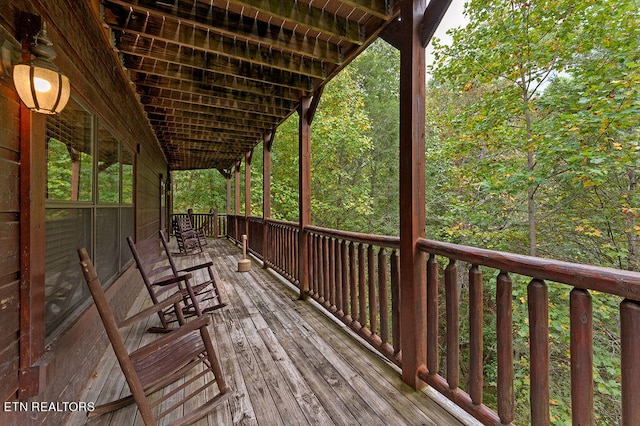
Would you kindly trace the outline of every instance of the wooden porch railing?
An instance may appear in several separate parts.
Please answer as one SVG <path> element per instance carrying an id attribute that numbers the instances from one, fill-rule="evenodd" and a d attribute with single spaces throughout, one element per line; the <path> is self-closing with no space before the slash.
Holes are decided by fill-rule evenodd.
<path id="1" fill-rule="evenodd" d="M 515 421 L 514 391 L 513 322 L 512 274 L 530 277 L 527 292 L 529 342 L 530 412 L 532 424 L 549 424 L 550 399 L 549 394 L 549 310 L 548 285 L 566 285 L 571 287 L 569 296 L 570 322 L 569 334 L 571 361 L 570 386 L 573 424 L 594 424 L 593 398 L 594 394 L 591 291 L 623 297 L 620 305 L 622 384 L 622 418 L 625 425 L 640 424 L 640 365 L 637 361 L 640 354 L 640 278 L 639 273 L 518 255 L 427 240 L 418 241 L 418 248 L 428 254 L 427 273 L 427 364 L 419 372 L 420 378 L 486 424 L 507 424 Z M 497 413 L 484 406 L 482 398 L 484 365 L 483 359 L 483 272 L 481 266 L 497 272 L 495 301 L 497 306 L 496 331 L 497 355 L 497 382 L 498 402 Z M 461 317 L 459 311 L 460 289 L 457 270 L 461 261 L 469 264 L 469 383 L 467 393 L 461 389 L 459 379 L 460 355 L 458 342 Z M 440 325 L 438 307 L 438 262 L 436 256 L 444 256 L 447 260 L 444 278 L 446 333 L 446 378 L 438 374 L 438 329 Z"/>
<path id="2" fill-rule="evenodd" d="M 624 425 L 640 424 L 640 273 L 543 259 L 420 239 L 417 248 L 427 254 L 427 335 L 414 337 L 427 341 L 427 363 L 417 371 L 420 378 L 485 424 L 509 424 L 522 419 L 515 419 L 514 376 L 514 327 L 528 327 L 530 422 L 535 425 L 550 424 L 550 376 L 549 286 L 567 288 L 571 327 L 567 330 L 571 357 L 570 377 L 571 411 L 573 424 L 594 424 L 593 341 L 591 292 L 622 297 L 620 312 L 622 419 Z M 309 295 L 362 337 L 387 358 L 401 367 L 399 308 L 399 238 L 331 230 L 308 225 L 305 231 L 309 240 Z M 298 224 L 269 219 L 266 264 L 298 286 Z M 526 303 L 528 310 L 528 324 L 513 324 L 513 281 L 519 282 L 521 277 L 527 277 Z M 253 252 L 263 259 L 263 219 L 249 218 L 250 245 Z M 483 402 L 486 372 L 489 368 L 497 370 L 497 407 L 488 408 Z M 483 326 L 488 322 L 495 326 L 496 362 L 492 365 L 486 365 Z M 484 295 L 494 274 L 496 318 L 483 318 Z M 460 268 L 467 268 L 468 278 L 468 313 L 462 318 Z M 468 343 L 464 348 L 466 357 L 461 356 L 460 332 L 462 320 L 468 322 Z M 463 358 L 468 379 L 466 384 L 461 383 L 460 372 Z M 439 360 L 445 360 L 446 371 L 440 373 Z"/>
<path id="3" fill-rule="evenodd" d="M 298 238 L 299 230 L 297 224 L 295 223 L 269 219 L 267 222 L 268 231 L 267 248 L 267 257 L 266 264 L 286 278 L 295 285 L 299 287 L 298 260 Z M 254 247 L 264 260 L 264 254 L 260 248 Z"/>
<path id="4" fill-rule="evenodd" d="M 310 251 L 310 286 L 309 295 L 317 301 L 389 359 L 400 366 L 399 282 L 400 278 L 398 249 L 400 244 L 398 238 L 339 231 L 310 226 L 307 228 Z"/>
<path id="5" fill-rule="evenodd" d="M 227 222 L 226 214 L 202 213 L 194 213 L 190 215 L 193 221 L 192 225 L 196 228 L 204 227 L 206 236 L 214 238 L 227 235 Z M 171 234 L 175 234 L 174 223 L 175 225 L 175 219 L 189 216 L 189 213 L 177 213 L 170 216 L 170 223 L 172 227 Z"/>

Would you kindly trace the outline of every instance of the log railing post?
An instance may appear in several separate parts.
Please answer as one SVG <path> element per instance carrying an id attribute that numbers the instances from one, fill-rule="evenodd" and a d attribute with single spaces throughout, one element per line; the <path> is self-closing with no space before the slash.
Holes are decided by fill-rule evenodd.
<path id="1" fill-rule="evenodd" d="M 550 425 L 549 398 L 549 316 L 547 287 L 544 281 L 533 279 L 528 286 L 528 302 L 530 337 L 530 401 L 531 423 L 535 425 Z"/>
<path id="2" fill-rule="evenodd" d="M 496 325 L 497 333 L 497 351 L 498 371 L 497 375 L 498 395 L 498 415 L 503 424 L 508 424 L 514 421 L 515 406 L 513 380 L 514 376 L 513 355 L 513 328 L 512 281 L 509 275 L 501 271 L 497 278 L 497 289 L 496 293 L 497 315 Z"/>
<path id="3" fill-rule="evenodd" d="M 469 375 L 469 394 L 473 404 L 478 405 L 482 404 L 483 398 L 483 311 L 484 306 L 483 301 L 483 290 L 482 286 L 483 282 L 482 273 L 478 265 L 473 264 L 469 271 L 469 344 L 470 348 Z"/>
<path id="4" fill-rule="evenodd" d="M 640 303 L 626 299 L 620 304 L 621 340 L 622 411 L 622 425 L 627 426 L 636 425 L 640 424 L 640 369 L 638 366 L 638 354 L 640 354 Z"/>
<path id="5" fill-rule="evenodd" d="M 585 425 L 594 425 L 593 408 L 593 344 L 592 315 L 592 303 L 590 293 L 586 290 L 575 288 L 570 292 L 570 340 L 572 420 L 574 424 Z"/>

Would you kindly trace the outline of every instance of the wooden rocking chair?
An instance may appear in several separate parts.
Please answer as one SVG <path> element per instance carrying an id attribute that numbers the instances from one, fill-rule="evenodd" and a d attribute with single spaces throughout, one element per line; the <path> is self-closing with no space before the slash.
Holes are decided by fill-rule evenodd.
<path id="1" fill-rule="evenodd" d="M 207 230 L 209 226 L 209 217 L 204 221 L 200 227 L 195 227 L 194 223 L 195 223 L 194 217 L 190 209 L 186 217 L 189 219 L 189 225 L 194 231 L 199 240 L 201 247 L 207 245 L 208 243 L 206 235 L 207 235 Z"/>
<path id="2" fill-rule="evenodd" d="M 182 324 L 171 332 L 148 344 L 132 352 L 128 352 L 119 329 L 133 324 L 171 305 L 178 311 L 182 297 L 177 294 L 119 323 L 115 320 L 101 284 L 86 250 L 82 247 L 78 252 L 84 276 L 121 368 L 131 391 L 131 395 L 96 407 L 88 416 L 93 416 L 110 412 L 127 406 L 135 402 L 140 412 L 145 425 L 156 425 L 158 420 L 191 400 L 209 397 L 208 389 L 217 387 L 217 394 L 205 403 L 190 404 L 195 407 L 194 411 L 185 414 L 173 425 L 187 425 L 205 416 L 217 406 L 232 395 L 232 391 L 226 384 L 207 329 L 210 319 L 207 315 L 190 322 Z M 150 401 L 147 397 L 163 389 L 164 392 Z M 170 406 L 162 412 L 162 402 Z M 192 392 L 191 388 L 201 385 L 197 390 Z"/>
<path id="3" fill-rule="evenodd" d="M 159 233 L 163 246 L 174 276 L 187 275 L 191 276 L 190 282 L 196 293 L 200 302 L 208 302 L 208 305 L 200 312 L 207 313 L 225 307 L 227 304 L 223 302 L 221 296 L 219 288 L 217 284 L 213 270 L 213 262 L 208 262 L 200 263 L 190 267 L 178 269 L 174 259 L 169 248 L 168 241 L 161 229 Z"/>
<path id="4" fill-rule="evenodd" d="M 183 305 L 177 313 L 172 306 L 158 312 L 162 326 L 149 329 L 150 332 L 165 332 L 170 331 L 169 324 L 178 321 L 181 314 L 185 317 L 198 316 L 226 306 L 222 301 L 219 289 L 215 280 L 211 262 L 197 265 L 180 271 L 176 266 L 164 234 L 160 231 L 160 238 L 152 238 L 135 243 L 131 237 L 126 238 L 144 282 L 154 304 L 168 295 L 178 292 L 183 298 Z M 202 277 L 196 282 L 193 274 L 202 269 L 198 274 Z M 200 307 L 201 302 L 207 304 L 204 308 Z"/>
<path id="5" fill-rule="evenodd" d="M 198 252 L 202 252 L 202 247 L 200 239 L 201 238 L 193 227 L 188 217 L 178 217 L 176 220 L 176 235 L 178 247 L 180 253 L 189 254 L 190 251 L 198 250 Z"/>

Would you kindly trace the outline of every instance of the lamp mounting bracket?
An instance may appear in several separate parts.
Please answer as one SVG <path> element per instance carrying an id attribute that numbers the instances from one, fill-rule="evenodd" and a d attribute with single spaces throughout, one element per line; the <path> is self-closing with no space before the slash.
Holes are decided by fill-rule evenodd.
<path id="1" fill-rule="evenodd" d="M 29 45 L 33 42 L 34 38 L 39 34 L 42 28 L 42 20 L 40 16 L 36 15 L 26 12 L 21 12 L 19 18 L 18 25 L 18 29 L 19 39 L 21 43 L 24 50 L 28 50 Z"/>

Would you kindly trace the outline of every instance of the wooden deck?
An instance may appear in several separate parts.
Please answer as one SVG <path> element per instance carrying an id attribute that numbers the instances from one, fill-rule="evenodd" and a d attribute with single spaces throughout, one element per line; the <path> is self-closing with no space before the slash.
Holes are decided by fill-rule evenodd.
<path id="1" fill-rule="evenodd" d="M 365 347 L 344 327 L 323 315 L 313 303 L 297 301 L 296 292 L 271 271 L 263 270 L 255 260 L 251 271 L 244 274 L 236 272 L 241 253 L 238 247 L 225 240 L 210 240 L 205 254 L 177 258 L 182 262 L 190 262 L 210 256 L 214 261 L 218 281 L 228 306 L 213 313 L 211 331 L 226 379 L 235 395 L 196 425 L 332 425 L 446 425 L 475 424 L 474 420 L 431 390 L 415 392 L 401 382 L 399 372 L 381 357 Z M 95 372 L 79 401 L 102 403 L 128 393 L 128 388 L 110 347 L 102 359 L 101 368 Z M 113 413 L 87 419 L 84 413 L 78 413 L 70 419 L 68 425 L 137 425 L 143 423 L 134 405 Z M 135 347 L 155 337 L 139 328 L 129 331 L 127 344 Z M 146 290 L 136 299 L 132 312 L 149 303 Z"/>

